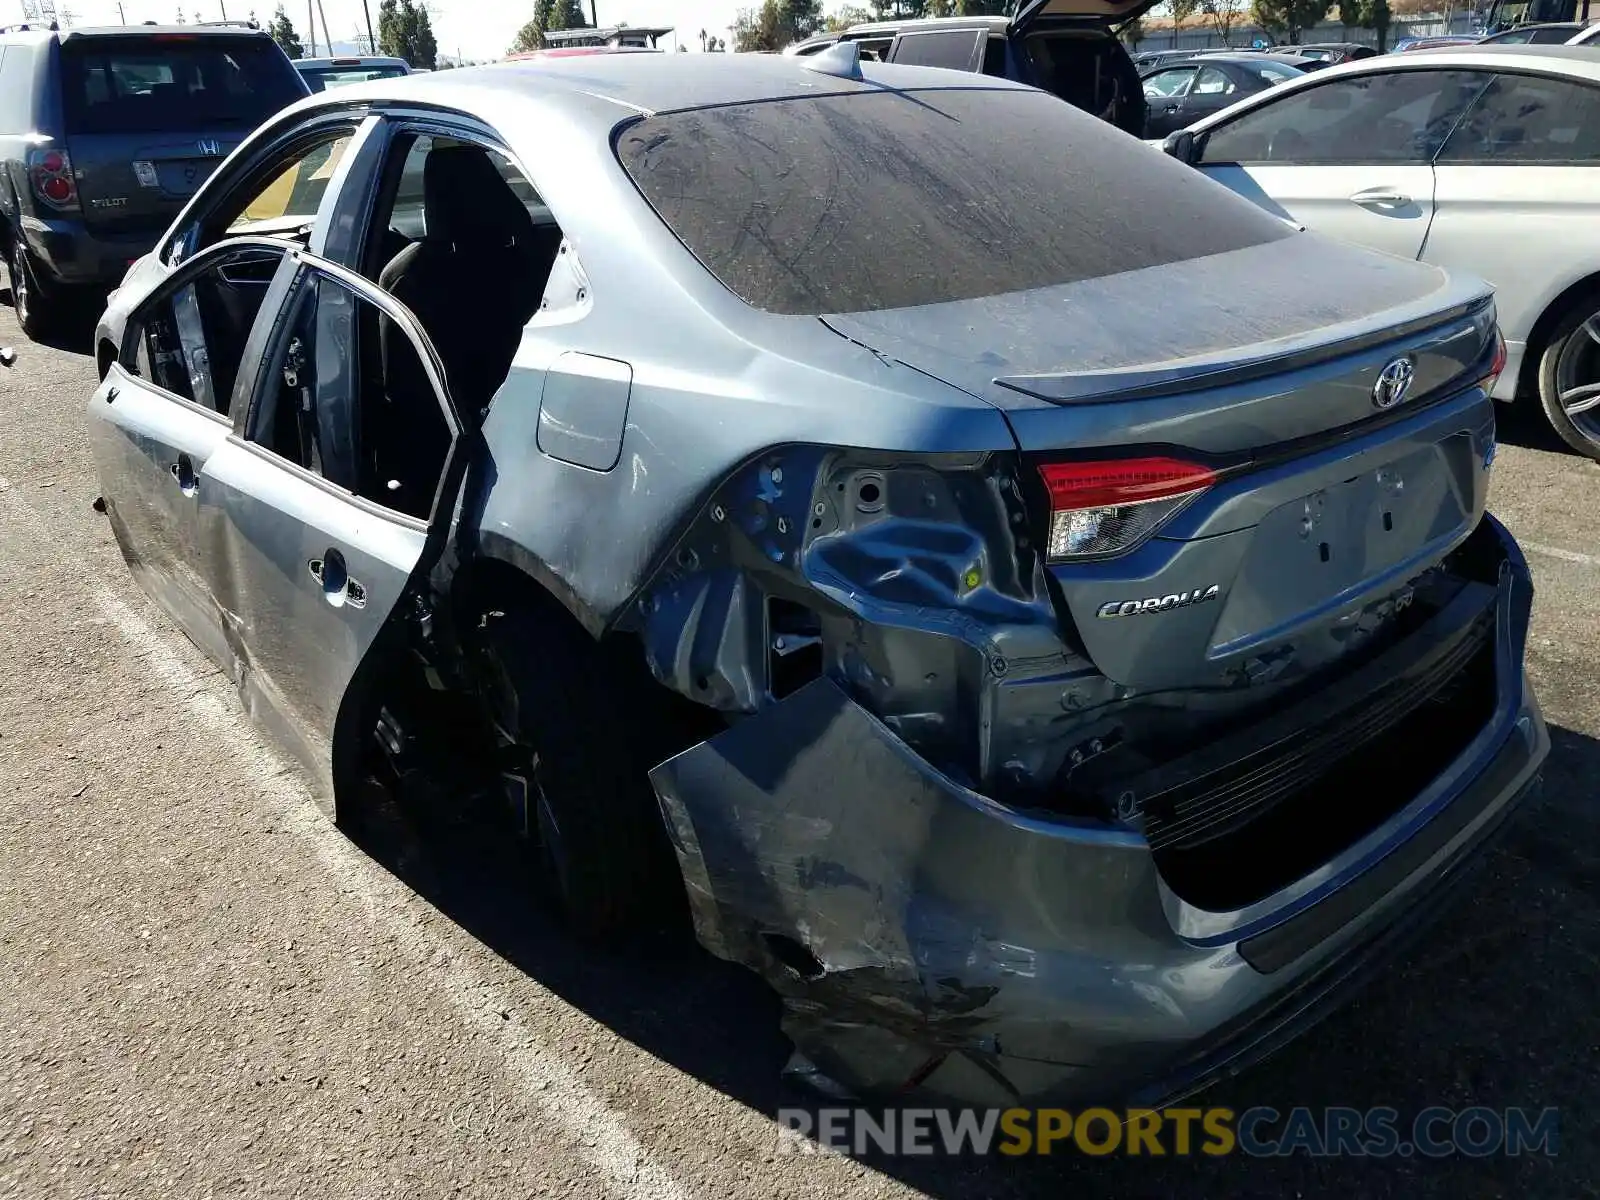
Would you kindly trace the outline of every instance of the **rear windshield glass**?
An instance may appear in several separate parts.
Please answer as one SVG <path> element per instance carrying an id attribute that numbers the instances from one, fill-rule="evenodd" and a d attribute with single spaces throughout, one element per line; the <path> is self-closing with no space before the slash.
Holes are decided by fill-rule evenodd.
<path id="1" fill-rule="evenodd" d="M 909 307 L 1063 284 L 1229 251 L 1290 236 L 1290 227 L 1173 159 L 1044 93 L 1018 90 L 862 91 L 848 94 L 713 108 L 648 117 L 624 128 L 617 142 L 619 161 L 663 220 L 712 273 L 748 304 L 779 314 L 811 314 Z"/>
<path id="2" fill-rule="evenodd" d="M 326 90 L 374 80 L 398 77 L 408 73 L 402 69 L 394 66 L 344 67 L 300 68 L 311 92 L 321 92 Z"/>
<path id="3" fill-rule="evenodd" d="M 268 39 L 169 36 L 162 38 L 121 37 L 95 42 L 69 42 L 62 51 L 65 113 L 70 131 L 81 134 L 110 133 L 185 132 L 219 125 L 251 128 L 304 94 L 294 69 L 280 50 Z"/>

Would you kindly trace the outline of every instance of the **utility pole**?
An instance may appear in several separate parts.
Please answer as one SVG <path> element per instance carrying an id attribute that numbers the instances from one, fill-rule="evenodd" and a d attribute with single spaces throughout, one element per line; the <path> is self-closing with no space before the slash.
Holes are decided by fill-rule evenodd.
<path id="1" fill-rule="evenodd" d="M 377 44 L 374 34 L 368 0 L 362 0 L 362 6 L 366 24 L 369 47 L 369 54 L 377 55 Z"/>
<path id="2" fill-rule="evenodd" d="M 315 18 L 315 0 L 307 0 L 308 6 L 308 27 L 310 39 L 309 57 L 318 57 Z"/>
<path id="3" fill-rule="evenodd" d="M 326 21 L 325 12 L 323 7 L 322 0 L 316 0 L 316 6 L 317 10 L 322 17 L 324 37 L 330 57 L 333 53 L 333 40 Z"/>
<path id="4" fill-rule="evenodd" d="M 592 27 L 597 29 L 599 28 L 597 12 L 597 0 L 590 0 L 591 17 Z"/>

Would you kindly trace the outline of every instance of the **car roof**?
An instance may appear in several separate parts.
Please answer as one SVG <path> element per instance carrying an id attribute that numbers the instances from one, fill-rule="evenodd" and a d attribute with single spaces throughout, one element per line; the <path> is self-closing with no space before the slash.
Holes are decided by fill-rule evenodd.
<path id="1" fill-rule="evenodd" d="M 76 39 L 122 37 L 144 37 L 182 35 L 186 37 L 269 37 L 266 31 L 243 24 L 155 25 L 90 26 L 75 26 L 57 31 L 40 26 L 26 29 L 0 28 L 0 40 L 12 39 L 41 41 L 54 38 L 66 43 Z"/>
<path id="2" fill-rule="evenodd" d="M 1438 68 L 1442 65 L 1477 67 L 1494 70 L 1521 69 L 1577 76 L 1600 81 L 1600 57 L 1593 48 L 1584 46 L 1505 44 L 1467 44 L 1430 49 L 1425 55 L 1380 56 L 1346 64 L 1317 73 L 1318 77 L 1327 78 L 1336 73 L 1368 73 L 1374 70 Z"/>
<path id="3" fill-rule="evenodd" d="M 984 27 L 993 32 L 1005 32 L 1011 24 L 1010 18 L 1002 16 L 956 16 L 935 18 L 919 18 L 859 23 L 848 27 L 844 32 L 848 35 L 877 33 L 890 34 L 904 30 L 933 30 L 949 27 L 973 28 Z"/>
<path id="4" fill-rule="evenodd" d="M 326 57 L 302 58 L 293 60 L 295 66 L 357 66 L 387 66 L 392 65 L 407 66 L 406 60 L 392 56 L 367 56 L 353 55 Z"/>
<path id="5" fill-rule="evenodd" d="M 337 104 L 364 99 L 446 105 L 471 112 L 488 101 L 536 100 L 578 111 L 599 99 L 643 114 L 815 95 L 881 91 L 885 88 L 1026 90 L 1023 84 L 961 71 L 863 61 L 861 78 L 854 79 L 818 71 L 816 59 L 780 54 L 691 55 L 687 54 L 602 54 L 497 63 L 422 75 L 414 74 L 358 83 L 312 98 L 315 102 Z"/>

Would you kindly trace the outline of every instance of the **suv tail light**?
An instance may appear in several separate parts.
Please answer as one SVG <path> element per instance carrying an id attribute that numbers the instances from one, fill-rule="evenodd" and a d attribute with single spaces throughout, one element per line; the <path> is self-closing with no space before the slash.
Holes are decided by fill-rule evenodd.
<path id="1" fill-rule="evenodd" d="M 39 200 L 53 208 L 60 210 L 70 210 L 79 208 L 79 199 L 70 156 L 65 150 L 36 148 L 28 152 L 27 161 L 28 176 L 34 193 Z"/>
<path id="2" fill-rule="evenodd" d="M 1051 509 L 1047 556 L 1053 562 L 1096 558 L 1123 553 L 1137 545 L 1216 481 L 1216 473 L 1209 467 L 1168 457 L 1150 457 L 1111 461 L 1044 464 L 1038 467 L 1049 495 Z"/>

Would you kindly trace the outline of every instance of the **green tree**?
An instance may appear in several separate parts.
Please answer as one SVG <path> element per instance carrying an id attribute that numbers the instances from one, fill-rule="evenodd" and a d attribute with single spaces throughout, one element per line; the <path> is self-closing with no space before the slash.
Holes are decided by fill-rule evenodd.
<path id="1" fill-rule="evenodd" d="M 1200 8 L 1200 0 L 1170 0 L 1169 7 L 1170 15 L 1173 22 L 1174 30 L 1181 29 Z"/>
<path id="2" fill-rule="evenodd" d="M 511 53 L 523 53 L 542 49 L 544 45 L 544 33 L 551 28 L 555 5 L 555 0 L 536 0 L 532 19 L 520 29 L 509 51 Z"/>
<path id="3" fill-rule="evenodd" d="M 1010 7 L 1009 0 L 955 0 L 955 15 L 963 16 L 1004 15 Z"/>
<path id="4" fill-rule="evenodd" d="M 280 46 L 288 57 L 295 59 L 306 57 L 304 47 L 295 28 L 286 12 L 284 5 L 280 3 L 268 27 L 268 31 L 273 40 Z"/>
<path id="5" fill-rule="evenodd" d="M 1254 20 L 1263 29 L 1275 35 L 1281 35 L 1288 44 L 1298 45 L 1303 31 L 1314 27 L 1325 19 L 1332 5 L 1332 0 L 1253 0 L 1251 12 Z"/>
<path id="6" fill-rule="evenodd" d="M 1137 49 L 1138 45 L 1146 38 L 1142 18 L 1136 18 L 1121 25 L 1118 31 L 1119 36 L 1130 49 Z"/>
<path id="7" fill-rule="evenodd" d="M 1373 30 L 1376 34 L 1376 49 L 1380 55 L 1386 52 L 1388 35 L 1392 19 L 1392 11 L 1388 0 L 1339 0 L 1341 22 L 1345 24 Z"/>
<path id="8" fill-rule="evenodd" d="M 854 25 L 870 21 L 873 17 L 867 9 L 858 5 L 847 4 L 832 15 L 825 18 L 823 28 L 830 32 L 840 32 Z"/>
<path id="9" fill-rule="evenodd" d="M 823 27 L 822 0 L 778 0 L 778 17 L 779 27 L 787 39 L 785 44 L 809 37 Z"/>
<path id="10" fill-rule="evenodd" d="M 1233 31 L 1242 13 L 1243 0 L 1200 0 L 1200 8 L 1212 30 L 1225 46 L 1230 45 Z"/>
<path id="11" fill-rule="evenodd" d="M 759 8 L 740 10 L 732 27 L 736 50 L 743 52 L 775 52 L 794 42 L 811 35 L 823 26 L 820 0 L 764 0 Z"/>
<path id="12" fill-rule="evenodd" d="M 381 0 L 379 8 L 378 29 L 379 54 L 403 58 L 414 68 L 437 69 L 437 44 L 427 9 L 415 0 Z"/>
<path id="13" fill-rule="evenodd" d="M 738 11 L 732 26 L 735 48 L 739 52 L 775 52 L 781 50 L 784 44 L 780 39 L 777 0 L 763 0 L 761 7 L 754 9 L 746 8 Z"/>

